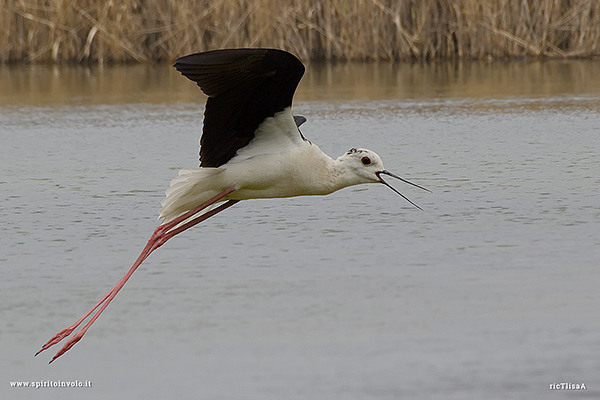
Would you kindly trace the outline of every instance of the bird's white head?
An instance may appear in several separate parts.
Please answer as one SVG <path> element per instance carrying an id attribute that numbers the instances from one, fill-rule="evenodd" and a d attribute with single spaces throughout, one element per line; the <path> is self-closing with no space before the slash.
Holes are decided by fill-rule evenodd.
<path id="1" fill-rule="evenodd" d="M 380 182 L 380 179 L 377 173 L 385 170 L 381 158 L 374 152 L 366 149 L 358 148 L 352 148 L 337 159 L 338 164 L 343 167 L 351 183 L 351 184 L 374 183 Z"/>
<path id="2" fill-rule="evenodd" d="M 336 160 L 345 171 L 348 186 L 365 183 L 381 183 L 387 186 L 417 208 L 422 209 L 386 182 L 380 175 L 387 175 L 424 190 L 429 191 L 429 190 L 406 180 L 386 170 L 380 157 L 374 152 L 370 150 L 359 148 L 352 148 L 347 152 Z"/>

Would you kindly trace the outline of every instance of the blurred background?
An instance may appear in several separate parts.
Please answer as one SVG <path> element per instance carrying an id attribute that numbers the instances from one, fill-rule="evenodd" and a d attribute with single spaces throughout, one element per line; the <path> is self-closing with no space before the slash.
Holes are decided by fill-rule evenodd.
<path id="1" fill-rule="evenodd" d="M 254 1 L 96 0 L 0 0 L 0 291 L 0 399 L 148 399 L 152 398 L 251 399 L 493 399 L 600 398 L 600 290 L 600 58 L 600 2 L 592 0 Z M 361 185 L 325 196 L 245 201 L 168 242 L 146 260 L 81 342 L 49 367 L 54 348 L 33 358 L 43 343 L 94 305 L 129 268 L 157 225 L 157 213 L 169 183 L 181 168 L 196 167 L 205 95 L 170 66 L 177 57 L 209 49 L 243 46 L 277 47 L 296 53 L 308 66 L 294 99 L 294 114 L 308 117 L 301 132 L 334 159 L 353 146 L 376 150 L 389 170 L 431 190 L 431 194 L 395 181 L 394 186 L 425 210 L 419 211 L 382 185 Z M 584 390 L 550 390 L 552 384 L 586 385 Z M 56 382 L 92 382 L 88 387 L 52 387 Z"/>
<path id="2" fill-rule="evenodd" d="M 483 0 L 318 0 L 207 0 L 191 1 L 169 0 L 0 0 L 0 62 L 75 62 L 171 61 L 182 55 L 216 48 L 237 47 L 278 47 L 292 52 L 304 60 L 415 60 L 472 59 L 514 57 L 591 57 L 600 53 L 600 3 L 592 0 Z"/>

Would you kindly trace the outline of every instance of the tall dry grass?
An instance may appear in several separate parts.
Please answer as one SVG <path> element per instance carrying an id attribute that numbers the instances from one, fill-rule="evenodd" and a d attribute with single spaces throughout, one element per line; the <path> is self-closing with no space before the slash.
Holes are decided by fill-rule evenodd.
<path id="1" fill-rule="evenodd" d="M 600 55 L 600 1 L 595 0 L 19 0 L 0 0 L 0 62 L 85 62 L 170 61 L 187 53 L 226 47 L 277 47 L 292 51 L 304 59 L 400 60 L 419 60 L 498 57 L 582 57 Z"/>

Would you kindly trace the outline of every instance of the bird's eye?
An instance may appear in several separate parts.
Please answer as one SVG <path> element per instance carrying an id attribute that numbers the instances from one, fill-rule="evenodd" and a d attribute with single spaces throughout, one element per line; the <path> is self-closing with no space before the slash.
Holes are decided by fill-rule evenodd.
<path id="1" fill-rule="evenodd" d="M 364 164 L 362 165 L 367 165 L 371 164 L 371 162 L 370 158 L 365 156 L 366 157 L 362 157 L 361 162 Z"/>

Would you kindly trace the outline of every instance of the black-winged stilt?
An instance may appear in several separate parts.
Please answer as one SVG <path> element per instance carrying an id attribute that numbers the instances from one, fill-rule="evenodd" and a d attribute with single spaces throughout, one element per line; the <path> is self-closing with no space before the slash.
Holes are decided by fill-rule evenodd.
<path id="1" fill-rule="evenodd" d="M 73 324 L 59 332 L 46 343 L 36 355 L 63 340 L 97 309 L 87 324 L 65 343 L 50 362 L 61 356 L 79 341 L 124 285 L 140 264 L 156 249 L 172 237 L 242 200 L 260 198 L 274 198 L 307 195 L 325 195 L 349 186 L 366 183 L 383 183 L 418 208 L 415 204 L 383 180 L 382 175 L 391 176 L 422 189 L 427 190 L 385 170 L 379 156 L 370 150 L 353 148 L 334 161 L 300 133 L 299 127 L 306 119 L 292 114 L 291 108 L 293 95 L 305 69 L 302 63 L 292 54 L 278 49 L 225 49 L 189 55 L 178 59 L 174 65 L 177 70 L 196 83 L 208 97 L 205 110 L 200 152 L 200 167 L 180 170 L 178 177 L 172 180 L 159 213 L 164 222 L 154 232 L 140 255 L 126 275 L 90 310 Z M 225 202 L 213 209 L 214 204 Z"/>

